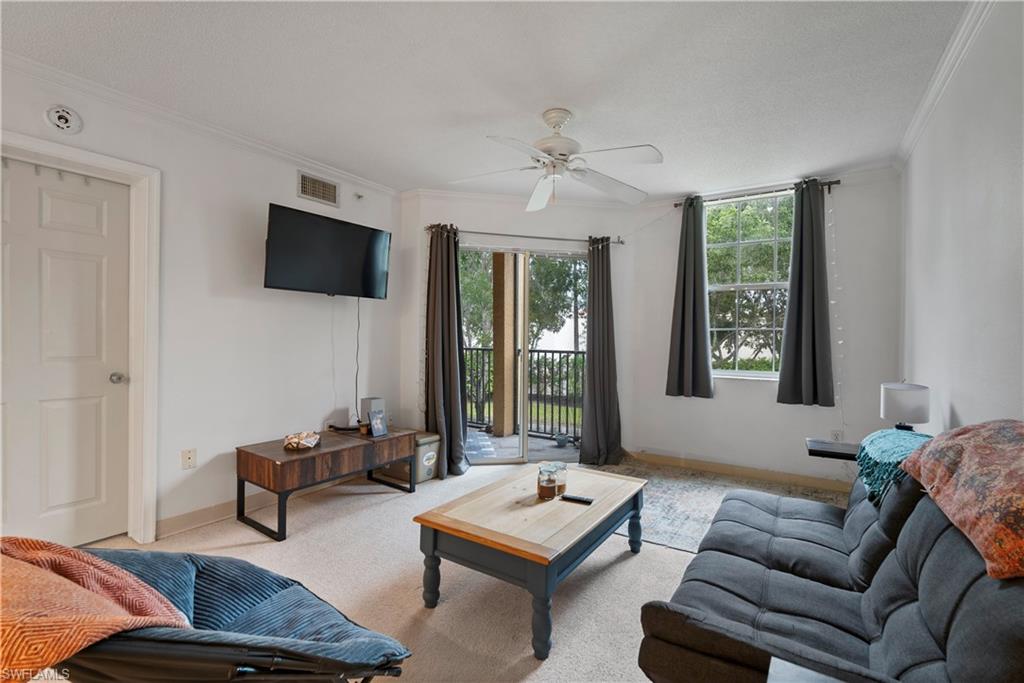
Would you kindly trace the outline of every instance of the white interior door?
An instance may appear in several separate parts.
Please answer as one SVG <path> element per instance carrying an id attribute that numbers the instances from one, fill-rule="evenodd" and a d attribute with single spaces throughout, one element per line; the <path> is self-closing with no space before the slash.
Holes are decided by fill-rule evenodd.
<path id="1" fill-rule="evenodd" d="M 128 511 L 128 393 L 126 376 L 128 364 L 129 187 L 5 158 L 2 174 L 2 226 L 3 346 L 2 353 L 3 503 L 3 533 L 43 538 L 72 546 L 127 531 Z"/>

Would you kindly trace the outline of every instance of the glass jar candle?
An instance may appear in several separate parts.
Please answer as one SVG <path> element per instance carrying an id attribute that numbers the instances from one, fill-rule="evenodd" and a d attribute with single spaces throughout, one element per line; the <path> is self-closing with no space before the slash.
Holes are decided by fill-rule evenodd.
<path id="1" fill-rule="evenodd" d="M 538 469 L 537 490 L 538 497 L 542 500 L 550 500 L 555 498 L 558 494 L 558 475 L 553 463 L 544 462 L 540 464 Z"/>
<path id="2" fill-rule="evenodd" d="M 556 483 L 556 496 L 560 496 L 565 493 L 567 482 L 567 464 L 563 462 L 552 462 L 551 464 L 555 471 Z"/>

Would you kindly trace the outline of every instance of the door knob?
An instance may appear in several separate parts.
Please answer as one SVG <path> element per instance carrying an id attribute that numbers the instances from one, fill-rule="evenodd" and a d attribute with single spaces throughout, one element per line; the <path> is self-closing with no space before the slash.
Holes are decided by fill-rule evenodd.
<path id="1" fill-rule="evenodd" d="M 127 381 L 126 375 L 120 372 L 114 372 L 109 375 L 109 379 L 110 383 L 115 384 L 119 384 L 123 383 Z"/>

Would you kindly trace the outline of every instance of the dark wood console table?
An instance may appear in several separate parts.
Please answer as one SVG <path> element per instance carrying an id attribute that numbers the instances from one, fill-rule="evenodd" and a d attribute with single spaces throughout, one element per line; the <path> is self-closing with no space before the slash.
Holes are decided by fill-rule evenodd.
<path id="1" fill-rule="evenodd" d="M 286 539 L 286 514 L 288 497 L 295 491 L 352 475 L 365 472 L 368 480 L 410 493 L 415 492 L 415 429 L 398 429 L 380 437 L 365 436 L 354 433 L 322 432 L 319 444 L 314 448 L 298 451 L 283 448 L 283 439 L 236 447 L 237 496 L 236 503 L 236 519 L 277 541 Z M 245 509 L 245 486 L 247 482 L 277 494 L 278 519 L 276 531 L 247 516 Z M 410 476 L 407 486 L 374 477 L 374 470 L 389 464 L 405 460 L 410 461 Z"/>

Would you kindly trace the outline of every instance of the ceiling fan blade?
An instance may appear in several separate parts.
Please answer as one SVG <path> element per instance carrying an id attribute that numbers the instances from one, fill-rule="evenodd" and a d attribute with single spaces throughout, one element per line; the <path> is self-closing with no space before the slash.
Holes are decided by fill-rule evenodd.
<path id="1" fill-rule="evenodd" d="M 625 163 L 640 163 L 659 164 L 663 162 L 663 155 L 654 145 L 645 144 L 585 151 L 573 156 L 590 156 L 600 154 L 606 155 L 603 160 Z"/>
<path id="2" fill-rule="evenodd" d="M 641 202 L 647 197 L 647 193 L 639 189 L 591 169 L 569 170 L 573 178 L 593 188 L 610 195 L 620 201 L 630 204 L 636 204 Z"/>
<path id="3" fill-rule="evenodd" d="M 530 158 L 542 160 L 552 160 L 552 157 L 546 153 L 518 139 L 500 136 L 486 136 L 491 140 L 517 150 L 529 156 Z"/>
<path id="4" fill-rule="evenodd" d="M 556 180 L 556 176 L 546 174 L 540 177 L 534 189 L 526 208 L 526 212 L 532 212 L 540 210 L 546 207 L 553 193 Z"/>
<path id="5" fill-rule="evenodd" d="M 458 184 L 473 181 L 485 177 L 493 175 L 518 171 L 539 170 L 540 166 L 527 166 L 525 167 L 506 169 L 479 174 L 455 180 L 448 181 L 448 184 Z"/>

